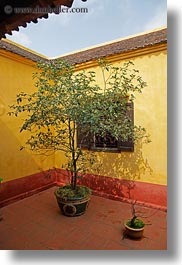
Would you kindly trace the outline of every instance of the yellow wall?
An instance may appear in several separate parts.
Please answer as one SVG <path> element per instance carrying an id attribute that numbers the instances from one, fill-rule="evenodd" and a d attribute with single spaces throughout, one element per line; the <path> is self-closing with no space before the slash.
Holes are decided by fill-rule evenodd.
<path id="1" fill-rule="evenodd" d="M 32 92 L 34 88 L 34 82 L 32 79 L 32 73 L 36 71 L 35 65 L 30 61 L 20 57 L 11 53 L 5 52 L 0 50 L 0 176 L 6 181 L 22 177 L 36 173 L 53 166 L 54 164 L 54 157 L 40 157 L 31 153 L 27 150 L 19 151 L 21 144 L 22 146 L 26 138 L 26 134 L 22 132 L 20 135 L 19 131 L 21 124 L 21 118 L 17 118 L 8 116 L 7 113 L 10 110 L 8 106 L 14 104 L 16 98 L 16 94 L 24 91 L 28 92 Z"/>
<path id="2" fill-rule="evenodd" d="M 138 94 L 135 104 L 135 123 L 146 128 L 150 135 L 151 143 L 143 146 L 137 145 L 134 152 L 110 153 L 100 152 L 96 153 L 99 162 L 95 169 L 89 172 L 97 174 L 118 178 L 134 179 L 150 183 L 163 184 L 167 184 L 167 121 L 167 91 L 166 87 L 167 73 L 167 62 L 166 45 L 162 44 L 155 47 L 113 56 L 108 58 L 113 64 L 123 64 L 124 61 L 133 60 L 135 64 L 135 68 L 139 69 L 141 77 L 149 84 L 144 90 L 142 94 Z M 16 94 L 22 91 L 32 92 L 34 85 L 32 78 L 32 73 L 36 71 L 35 65 L 30 61 L 14 55 L 8 56 L 0 52 L 0 79 L 1 81 L 0 98 L 0 175 L 6 181 L 33 174 L 43 170 L 48 169 L 54 166 L 59 168 L 65 163 L 65 159 L 63 155 L 59 153 L 52 157 L 39 157 L 27 151 L 19 151 L 19 148 L 23 143 L 26 138 L 26 133 L 19 133 L 21 121 L 19 118 L 10 117 L 6 114 L 9 111 L 8 106 L 13 104 Z M 78 71 L 85 68 L 89 70 L 95 70 L 97 73 L 97 81 L 101 83 L 101 72 L 94 62 L 90 62 L 78 66 Z"/>
<path id="3" fill-rule="evenodd" d="M 147 82 L 148 86 L 143 93 L 143 94 L 138 97 L 136 101 L 136 109 L 135 113 L 136 121 L 146 128 L 150 135 L 151 143 L 143 147 L 143 157 L 148 160 L 149 165 L 154 173 L 142 176 L 142 180 L 146 182 L 158 183 L 165 184 L 167 183 L 167 82 L 167 54 L 166 50 L 164 51 L 157 52 L 141 57 L 140 57 L 135 60 L 136 64 L 140 70 L 144 79 Z"/>

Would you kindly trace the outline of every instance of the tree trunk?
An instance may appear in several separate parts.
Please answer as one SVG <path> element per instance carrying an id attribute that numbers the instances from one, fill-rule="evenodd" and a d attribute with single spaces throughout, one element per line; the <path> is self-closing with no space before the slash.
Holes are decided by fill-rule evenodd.
<path id="1" fill-rule="evenodd" d="M 76 188 L 77 182 L 77 171 L 76 160 L 74 160 L 73 163 L 73 180 L 72 187 L 75 191 Z"/>
<path id="2" fill-rule="evenodd" d="M 134 216 L 133 216 L 131 220 L 131 227 L 134 227 L 135 225 L 135 219 L 138 217 Z"/>
<path id="3" fill-rule="evenodd" d="M 75 145 L 74 136 L 73 134 L 72 143 L 72 164 L 73 168 L 72 179 L 72 189 L 74 190 L 76 189 L 77 179 L 77 161 L 75 155 Z"/>

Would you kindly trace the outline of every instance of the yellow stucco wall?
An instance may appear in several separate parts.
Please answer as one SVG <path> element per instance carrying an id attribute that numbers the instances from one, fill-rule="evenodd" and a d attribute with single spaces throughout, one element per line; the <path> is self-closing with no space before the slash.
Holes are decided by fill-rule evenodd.
<path id="1" fill-rule="evenodd" d="M 99 163 L 89 172 L 93 173 L 116 178 L 125 178 L 139 180 L 143 182 L 162 184 L 167 185 L 167 90 L 166 85 L 167 75 L 167 62 L 166 45 L 160 45 L 156 48 L 149 48 L 145 50 L 130 52 L 117 56 L 110 56 L 108 59 L 114 64 L 121 64 L 128 60 L 133 60 L 135 64 L 135 68 L 139 69 L 141 77 L 149 84 L 144 90 L 142 94 L 138 94 L 135 104 L 135 123 L 145 127 L 150 135 L 151 143 L 143 146 L 137 145 L 134 152 L 110 153 L 100 152 L 96 153 Z M 6 181 L 33 174 L 52 167 L 60 167 L 65 161 L 64 155 L 60 153 L 52 157 L 39 157 L 27 151 L 18 151 L 26 137 L 25 133 L 20 134 L 19 131 L 21 120 L 7 115 L 9 105 L 13 104 L 16 94 L 22 91 L 32 92 L 34 88 L 34 82 L 32 79 L 32 73 L 36 70 L 35 65 L 22 58 L 21 60 L 15 60 L 16 56 L 11 55 L 10 58 L 0 52 L 0 78 L 1 82 L 0 99 L 0 159 L 0 175 Z M 98 84 L 102 79 L 100 69 L 92 62 L 78 66 L 78 71 L 85 68 L 96 71 Z"/>
<path id="2" fill-rule="evenodd" d="M 144 79 L 148 84 L 147 88 L 143 91 L 142 95 L 139 95 L 136 101 L 135 119 L 137 123 L 139 123 L 146 128 L 150 136 L 152 142 L 148 144 L 143 147 L 143 155 L 144 159 L 147 159 L 148 163 L 152 170 L 151 174 L 144 174 L 141 179 L 146 182 L 159 183 L 163 184 L 167 184 L 167 54 L 166 50 L 158 52 L 152 53 L 143 57 L 135 58 L 136 65 L 141 72 Z"/>
<path id="3" fill-rule="evenodd" d="M 54 157 L 42 157 L 34 155 L 27 150 L 20 151 L 20 147 L 23 143 L 26 138 L 26 133 L 18 133 L 21 125 L 21 117 L 17 118 L 8 116 L 7 113 L 10 110 L 8 106 L 15 103 L 16 95 L 17 94 L 23 91 L 32 92 L 34 88 L 34 80 L 32 80 L 32 73 L 36 71 L 35 65 L 30 61 L 8 52 L 0 51 L 0 176 L 6 181 L 26 176 L 45 170 L 54 165 Z"/>
<path id="4" fill-rule="evenodd" d="M 135 65 L 135 69 L 139 70 L 142 77 L 147 83 L 147 87 L 144 89 L 142 94 L 136 94 L 134 116 L 135 124 L 144 127 L 150 135 L 151 143 L 140 145 L 141 144 L 135 145 L 135 150 L 133 153 L 123 152 L 119 154 L 109 153 L 98 153 L 100 164 L 99 170 L 101 174 L 118 178 L 122 178 L 139 180 L 143 182 L 162 184 L 167 184 L 167 86 L 166 82 L 167 78 L 167 57 L 166 50 L 151 52 L 145 55 L 128 58 L 133 61 Z M 114 63 L 117 64 L 122 64 L 126 59 Z"/>

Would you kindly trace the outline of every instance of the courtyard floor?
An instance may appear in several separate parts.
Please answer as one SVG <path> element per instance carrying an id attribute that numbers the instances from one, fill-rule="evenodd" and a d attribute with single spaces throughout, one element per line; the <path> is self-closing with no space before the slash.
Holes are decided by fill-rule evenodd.
<path id="1" fill-rule="evenodd" d="M 143 238 L 139 240 L 133 240 L 124 236 L 123 235 L 124 228 L 122 223 L 129 218 L 131 214 L 130 205 L 127 203 L 111 200 L 96 196 L 92 196 L 89 207 L 84 215 L 77 217 L 66 217 L 61 214 L 54 196 L 54 191 L 57 187 L 52 188 L 13 203 L 0 209 L 1 220 L 0 223 L 0 249 L 3 250 L 167 250 L 167 235 L 166 212 L 155 209 L 139 206 L 137 206 L 137 210 L 141 212 L 141 215 L 146 217 L 145 219 L 146 225 Z"/>

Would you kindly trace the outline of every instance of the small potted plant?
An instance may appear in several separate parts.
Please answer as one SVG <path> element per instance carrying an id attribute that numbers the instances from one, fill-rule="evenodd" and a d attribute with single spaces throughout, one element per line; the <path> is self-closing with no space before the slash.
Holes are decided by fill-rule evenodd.
<path id="1" fill-rule="evenodd" d="M 144 227 L 145 227 L 145 223 L 137 213 L 136 211 L 135 204 L 136 206 L 136 201 L 132 201 L 131 204 L 131 214 L 132 214 L 131 218 L 124 222 L 125 231 L 124 232 L 124 237 L 125 235 L 127 236 L 134 239 L 138 239 L 143 237 Z"/>

